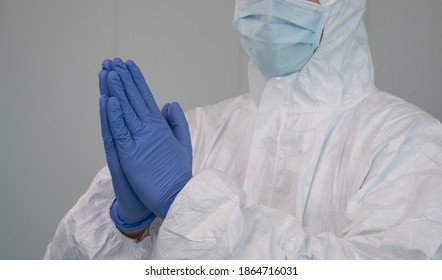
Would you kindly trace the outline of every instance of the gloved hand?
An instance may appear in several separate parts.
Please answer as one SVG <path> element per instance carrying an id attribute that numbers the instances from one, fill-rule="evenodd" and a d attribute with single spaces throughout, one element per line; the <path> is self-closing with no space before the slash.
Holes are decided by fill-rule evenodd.
<path id="1" fill-rule="evenodd" d="M 110 214 L 111 218 L 118 229 L 125 232 L 131 232 L 146 227 L 155 219 L 155 216 L 138 198 L 131 187 L 121 167 L 120 162 L 115 144 L 108 121 L 107 110 L 107 105 L 109 98 L 107 83 L 107 77 L 111 64 L 111 60 L 104 60 L 102 69 L 99 74 L 100 100 L 99 98 L 101 127 L 107 163 L 111 174 L 115 195 L 116 197 L 110 209 Z"/>
<path id="2" fill-rule="evenodd" d="M 108 75 L 107 82 L 110 95 L 107 110 L 108 118 L 122 168 L 130 184 L 139 198 L 148 209 L 161 218 L 165 218 L 169 208 L 177 195 L 192 177 L 192 150 L 188 125 L 181 107 L 176 102 L 163 107 L 164 118 L 157 105 L 140 71 L 133 61 L 128 61 L 126 64 L 118 58 L 112 61 L 111 70 Z"/>

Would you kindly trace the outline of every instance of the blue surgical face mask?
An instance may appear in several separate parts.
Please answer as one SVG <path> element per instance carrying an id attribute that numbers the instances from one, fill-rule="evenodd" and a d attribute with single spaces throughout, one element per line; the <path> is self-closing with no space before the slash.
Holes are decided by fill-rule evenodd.
<path id="1" fill-rule="evenodd" d="M 319 45 L 320 40 L 326 17 L 328 13 L 328 9 L 320 5 L 304 0 L 238 0 L 235 8 L 234 25 L 235 29 L 239 32 L 241 41 L 245 50 L 251 59 L 265 76 L 269 78 L 287 76 L 300 70 L 308 61 L 313 55 Z"/>

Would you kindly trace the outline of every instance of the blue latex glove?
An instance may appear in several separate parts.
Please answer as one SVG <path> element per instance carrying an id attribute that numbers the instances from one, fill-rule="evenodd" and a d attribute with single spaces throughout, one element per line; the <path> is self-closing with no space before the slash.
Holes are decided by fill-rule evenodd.
<path id="1" fill-rule="evenodd" d="M 111 64 L 111 60 L 104 60 L 102 70 L 100 71 L 99 76 L 100 100 L 99 98 L 101 127 L 107 163 L 111 174 L 114 191 L 116 197 L 110 208 L 110 214 L 111 218 L 118 229 L 124 231 L 128 232 L 143 228 L 149 225 L 155 219 L 155 215 L 140 201 L 131 187 L 121 167 L 120 162 L 115 144 L 108 121 L 107 112 L 107 105 L 109 98 L 107 83 L 107 77 Z"/>
<path id="2" fill-rule="evenodd" d="M 116 144 L 121 165 L 128 180 L 138 197 L 143 202 L 145 206 L 158 216 L 164 218 L 177 195 L 192 177 L 192 150 L 188 125 L 181 107 L 177 103 L 167 104 L 163 110 L 166 120 L 159 109 L 147 85 L 141 72 L 133 61 L 128 61 L 126 64 L 118 58 L 112 61 L 111 70 L 108 75 L 107 80 L 110 96 L 108 103 L 107 112 L 112 134 Z"/>

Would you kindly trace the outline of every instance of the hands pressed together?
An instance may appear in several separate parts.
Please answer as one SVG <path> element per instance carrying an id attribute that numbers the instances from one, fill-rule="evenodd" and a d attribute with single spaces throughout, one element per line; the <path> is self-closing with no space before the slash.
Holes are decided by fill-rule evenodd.
<path id="1" fill-rule="evenodd" d="M 164 218 L 177 195 L 192 177 L 192 149 L 188 125 L 182 109 L 178 103 L 166 104 L 160 111 L 152 94 L 141 72 L 135 63 L 129 60 L 125 64 L 119 57 L 112 60 L 105 59 L 99 77 L 100 99 L 99 99 L 102 134 L 108 166 L 111 174 L 115 195 L 115 199 L 110 209 L 110 215 L 117 228 L 124 232 L 131 232 L 145 228 L 157 217 Z"/>

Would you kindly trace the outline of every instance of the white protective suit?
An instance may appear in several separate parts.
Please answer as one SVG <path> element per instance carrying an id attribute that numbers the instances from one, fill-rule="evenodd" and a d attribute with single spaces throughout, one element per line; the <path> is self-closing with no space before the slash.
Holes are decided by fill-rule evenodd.
<path id="1" fill-rule="evenodd" d="M 413 259 L 442 258 L 442 127 L 440 122 L 415 106 L 375 88 L 373 81 L 373 68 L 363 18 L 366 0 L 322 0 L 320 4 L 331 7 L 321 44 L 314 56 L 301 71 L 286 77 L 266 81 L 252 63 L 249 67 L 250 93 L 233 98 L 218 104 L 189 111 L 186 115 L 190 126 L 194 154 L 193 177 L 177 197 L 164 221 L 157 219 L 150 227 L 151 235 L 138 243 L 122 235 L 115 227 L 109 216 L 109 208 L 114 198 L 111 179 L 107 167 L 100 171 L 88 190 L 62 220 L 44 258 L 105 259 L 297 259 Z"/>

